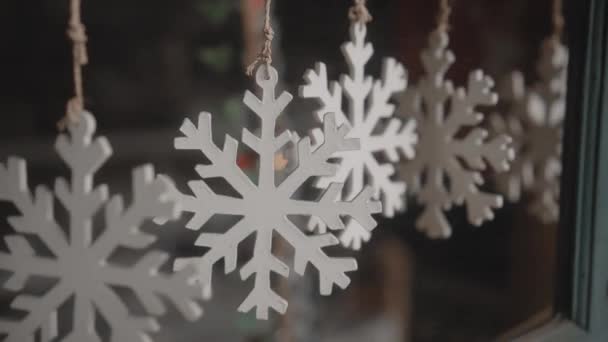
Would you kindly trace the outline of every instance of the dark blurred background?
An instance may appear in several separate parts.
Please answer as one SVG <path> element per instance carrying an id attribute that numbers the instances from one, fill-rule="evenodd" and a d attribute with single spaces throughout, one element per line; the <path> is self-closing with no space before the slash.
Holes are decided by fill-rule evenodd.
<path id="1" fill-rule="evenodd" d="M 457 210 L 451 217 L 457 230 L 450 241 L 429 241 L 412 228 L 416 208 L 392 220 L 382 220 L 373 241 L 357 256 L 362 267 L 350 288 L 330 298 L 320 298 L 311 277 L 290 279 L 294 299 L 290 307 L 293 319 L 257 323 L 249 316 L 235 313 L 241 290 L 236 276 L 221 278 L 213 301 L 205 304 L 206 316 L 194 325 L 169 317 L 158 341 L 259 341 L 282 340 L 277 332 L 288 329 L 292 341 L 485 341 L 540 322 L 551 315 L 555 227 L 538 224 L 521 206 L 507 205 L 493 222 L 475 230 L 464 223 L 463 214 Z M 220 142 L 225 132 L 237 137 L 243 125 L 253 123 L 240 104 L 244 90 L 253 86 L 243 70 L 261 47 L 262 0 L 83 0 L 83 20 L 88 28 L 90 64 L 84 70 L 86 107 L 97 116 L 98 133 L 109 137 L 115 154 L 96 179 L 110 184 L 113 192 L 129 193 L 129 169 L 146 162 L 153 163 L 158 171 L 172 175 L 179 185 L 194 177 L 195 155 L 174 152 L 171 144 L 181 122 L 203 110 L 214 113 L 215 131 Z M 0 2 L 0 112 L 0 159 L 15 154 L 28 159 L 32 184 L 47 183 L 66 171 L 53 151 L 56 123 L 64 114 L 66 100 L 72 96 L 71 48 L 65 34 L 68 17 L 68 0 L 4 0 Z M 535 80 L 534 66 L 541 40 L 550 32 L 550 1 L 502 0 L 454 1 L 450 45 L 458 60 L 447 75 L 458 84 L 463 84 L 469 71 L 481 66 L 498 81 L 514 68 L 524 71 L 530 83 Z M 274 44 L 275 60 L 282 73 L 283 88 L 296 95 L 305 70 L 318 61 L 326 62 L 332 79 L 347 70 L 339 46 L 349 37 L 347 11 L 352 2 L 345 0 L 316 0 L 300 1 L 274 0 L 273 16 L 277 37 Z M 370 0 L 368 6 L 374 18 L 368 36 L 376 52 L 368 70 L 371 75 L 378 75 L 383 57 L 393 56 L 406 65 L 412 84 L 421 74 L 419 55 L 435 22 L 436 5 L 434 1 Z M 161 229 L 150 229 L 163 238 L 159 246 L 180 255 L 188 253 L 194 234 L 183 229 L 184 220 Z M 304 134 L 313 126 L 311 103 L 296 98 L 285 114 L 281 125 Z M 12 208 L 2 203 L 1 212 L 11 213 Z M 5 222 L 1 222 L 2 231 L 9 231 Z"/>

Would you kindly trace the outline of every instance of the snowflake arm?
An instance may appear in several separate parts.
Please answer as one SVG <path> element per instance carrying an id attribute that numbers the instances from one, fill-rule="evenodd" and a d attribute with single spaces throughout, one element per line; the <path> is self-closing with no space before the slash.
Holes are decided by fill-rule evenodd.
<path id="1" fill-rule="evenodd" d="M 382 78 L 374 83 L 370 96 L 370 103 L 367 114 L 361 127 L 362 134 L 367 135 L 371 135 L 378 122 L 382 119 L 391 117 L 395 111 L 395 106 L 390 101 L 394 95 L 405 90 L 407 86 L 407 74 L 403 65 L 399 63 L 393 58 L 389 58 L 384 61 L 382 74 Z M 400 123 L 399 119 L 393 119 L 392 122 Z"/>
<path id="2" fill-rule="evenodd" d="M 364 172 L 351 172 L 359 169 L 363 170 L 365 166 L 361 158 L 354 158 L 350 156 L 357 152 L 349 151 L 335 153 L 332 157 L 336 157 L 340 161 L 336 164 L 332 163 L 332 167 L 336 167 L 337 171 L 331 176 L 318 177 L 315 181 L 315 187 L 319 189 L 324 189 L 333 183 L 341 183 L 346 184 L 346 189 L 347 195 L 343 197 L 348 198 L 352 192 L 352 194 L 356 194 L 355 189 L 362 189 L 365 185 L 364 176 Z"/>
<path id="3" fill-rule="evenodd" d="M 420 231 L 425 232 L 430 238 L 448 238 L 451 234 L 451 228 L 442 211 L 451 207 L 450 194 L 443 184 L 443 181 L 446 171 L 443 167 L 433 166 L 427 170 L 427 180 L 421 187 L 418 196 L 419 201 L 425 205 L 422 213 L 416 222 L 416 228 Z"/>
<path id="4" fill-rule="evenodd" d="M 272 230 L 258 230 L 256 238 L 256 244 L 253 258 L 242 267 L 240 273 L 242 279 L 245 280 L 253 276 L 255 277 L 254 285 L 253 289 L 239 307 L 239 311 L 245 313 L 255 308 L 257 317 L 263 319 L 267 319 L 270 307 L 283 315 L 286 311 L 289 303 L 271 288 L 271 273 L 274 272 L 284 277 L 288 277 L 289 273 L 289 267 L 272 254 Z M 281 227 L 282 223 L 275 223 L 276 227 Z"/>
<path id="5" fill-rule="evenodd" d="M 413 96 L 411 99 L 418 102 L 413 105 L 422 113 L 422 103 L 426 104 L 426 110 L 423 115 L 425 120 L 440 120 L 443 112 L 443 103 L 452 95 L 453 87 L 451 82 L 445 80 L 445 75 L 455 60 L 454 54 L 446 48 L 448 44 L 448 35 L 437 32 L 433 32 L 429 39 L 429 47 L 421 52 L 421 58 L 423 67 L 426 73 L 419 82 L 418 87 L 412 94 L 418 93 L 420 98 Z M 405 107 L 406 110 L 411 108 Z"/>
<path id="6" fill-rule="evenodd" d="M 242 213 L 239 206 L 239 200 L 230 196 L 218 195 L 203 181 L 191 181 L 187 184 L 192 191 L 193 195 L 183 194 L 175 191 L 174 197 L 179 200 L 183 211 L 194 214 L 186 225 L 187 229 L 198 230 L 215 214 L 220 214 L 233 215 Z M 211 202 L 216 203 L 219 210 L 215 210 L 208 208 L 206 204 Z"/>
<path id="7" fill-rule="evenodd" d="M 458 88 L 451 98 L 451 109 L 450 113 L 447 117 L 445 124 L 445 132 L 447 136 L 453 136 L 464 126 L 475 126 L 483 120 L 483 114 L 475 111 L 476 106 L 486 106 L 495 105 L 498 99 L 497 95 L 490 90 L 493 86 L 493 81 L 488 76 L 484 76 L 482 70 L 476 70 L 469 74 L 467 91 L 463 88 Z"/>
<path id="8" fill-rule="evenodd" d="M 27 182 L 26 161 L 15 157 L 10 157 L 5 165 L 0 165 L 0 201 L 13 202 L 21 214 L 21 216 L 7 218 L 9 223 L 17 233 L 24 234 L 33 234 L 38 236 L 46 243 L 48 248 L 56 255 L 60 254 L 68 247 L 68 242 L 65 235 L 54 219 L 52 193 L 45 187 L 41 186 L 37 187 L 33 197 L 31 195 L 27 187 Z"/>
<path id="9" fill-rule="evenodd" d="M 49 341 L 56 337 L 56 316 L 57 309 L 70 295 L 69 287 L 64 284 L 58 283 L 42 297 L 36 297 L 24 294 L 18 295 L 10 305 L 12 309 L 24 311 L 29 313 L 22 321 L 10 321 L 0 320 L 0 334 L 7 334 L 6 341 L 14 342 L 23 341 L 34 341 L 35 331 L 39 329 L 44 341 Z M 22 235 L 11 235 L 4 238 L 10 253 L 0 253 L 0 269 L 15 270 L 3 287 L 9 290 L 14 291 L 21 291 L 30 277 L 38 275 L 53 277 L 60 268 L 50 260 L 38 257 L 30 244 Z"/>
<path id="10" fill-rule="evenodd" d="M 305 248 L 300 248 L 296 251 L 294 268 L 295 272 L 301 275 L 304 274 L 306 267 L 308 263 L 312 264 L 319 272 L 321 295 L 330 295 L 334 284 L 343 289 L 349 285 L 350 280 L 346 273 L 357 269 L 357 262 L 352 258 L 337 258 L 329 257 L 321 248 L 338 244 L 338 240 L 334 235 L 330 234 L 316 235 L 311 237 L 306 235 L 289 220 L 286 217 L 284 220 L 285 224 L 279 226 L 278 232 L 292 245 L 303 245 Z"/>
<path id="11" fill-rule="evenodd" d="M 129 269 L 123 269 L 107 267 L 101 269 L 101 274 L 107 279 L 109 284 L 131 288 L 147 312 L 155 316 L 165 315 L 166 306 L 161 299 L 161 295 L 168 299 L 187 319 L 193 320 L 199 317 L 202 313 L 201 309 L 193 299 L 200 298 L 201 290 L 197 286 L 193 286 L 191 281 L 195 271 L 191 268 L 185 268 L 171 275 L 159 275 L 159 269 L 168 261 L 169 257 L 166 253 L 154 251 L 147 254 L 139 260 Z M 158 276 L 150 278 L 150 274 Z M 142 279 L 147 279 L 143 283 Z"/>
<path id="12" fill-rule="evenodd" d="M 304 77 L 306 84 L 300 87 L 300 93 L 303 98 L 315 98 L 320 106 L 315 112 L 317 119 L 322 121 L 325 114 L 332 113 L 336 116 L 337 125 L 342 125 L 348 123 L 348 119 L 342 109 L 342 98 L 343 90 L 341 85 L 337 82 L 333 82 L 329 84 L 326 65 L 320 62 L 315 65 L 315 69 L 306 71 Z"/>
<path id="13" fill-rule="evenodd" d="M 457 204 L 466 204 L 467 214 L 468 221 L 479 227 L 484 221 L 494 219 L 493 210 L 502 207 L 502 196 L 487 193 L 480 191 L 478 187 L 483 184 L 483 179 L 480 173 L 467 170 L 454 160 L 451 160 L 446 168 L 447 176 L 454 182 L 450 190 L 451 200 Z"/>
<path id="14" fill-rule="evenodd" d="M 55 191 L 57 197 L 64 207 L 70 211 L 70 238 L 72 246 L 78 245 L 87 246 L 91 243 L 91 219 L 95 212 L 102 206 L 108 195 L 107 187 L 103 185 L 93 189 L 93 175 L 112 153 L 111 147 L 105 138 L 98 138 L 92 141 L 92 136 L 96 126 L 95 121 L 89 121 L 84 124 L 76 125 L 70 130 L 70 135 L 59 135 L 55 147 L 60 156 L 71 170 L 71 184 L 61 177 L 55 182 Z"/>
<path id="15" fill-rule="evenodd" d="M 20 321 L 2 321 L 0 324 L 0 332 L 7 334 L 5 342 L 12 342 L 35 341 L 36 331 L 40 330 L 42 335 L 47 339 L 42 341 L 50 341 L 56 337 L 57 325 L 55 317 L 58 307 L 71 295 L 69 286 L 60 283 L 50 290 L 42 297 L 35 297 L 27 295 L 20 295 L 11 302 L 11 308 L 31 313 Z"/>
<path id="16" fill-rule="evenodd" d="M 370 214 L 380 212 L 381 208 L 378 202 L 370 200 L 373 196 L 373 191 L 371 187 L 367 187 L 353 199 L 347 202 L 338 199 L 343 185 L 338 183 L 332 183 L 321 196 L 318 202 L 303 201 L 291 200 L 286 211 L 320 218 L 329 229 L 334 230 L 342 230 L 346 229 L 340 216 L 347 216 L 353 218 L 363 227 L 370 232 L 375 225 L 375 221 Z"/>
<path id="17" fill-rule="evenodd" d="M 297 145 L 298 162 L 298 166 L 278 188 L 286 197 L 291 197 L 295 192 L 308 178 L 318 176 L 324 176 L 331 177 L 337 172 L 339 167 L 327 161 L 338 152 L 346 152 L 351 151 L 360 147 L 358 140 L 347 137 L 349 130 L 345 124 L 338 127 L 333 115 L 328 115 L 323 122 L 323 139 L 313 148 L 310 138 L 306 137 L 300 140 Z"/>
<path id="18" fill-rule="evenodd" d="M 222 234 L 216 233 L 201 233 L 194 244 L 198 246 L 211 248 L 202 257 L 188 258 L 179 258 L 175 260 L 174 269 L 180 270 L 191 264 L 197 271 L 196 276 L 201 284 L 210 284 L 212 280 L 212 275 L 213 265 L 224 258 L 225 270 L 226 274 L 233 272 L 237 266 L 237 253 L 238 244 L 255 232 L 255 226 L 246 220 L 242 220 Z"/>
<path id="19" fill-rule="evenodd" d="M 547 188 L 543 190 L 537 190 L 539 193 L 535 195 L 529 209 L 530 212 L 535 215 L 545 224 L 550 224 L 556 222 L 559 218 L 559 203 L 557 199 L 559 198 L 559 182 L 555 180 L 552 184 L 546 185 Z"/>
<path id="20" fill-rule="evenodd" d="M 101 316 L 112 326 L 111 339 L 114 341 L 143 340 L 143 338 L 150 338 L 149 334 L 159 330 L 158 322 L 154 318 L 144 317 L 135 317 L 129 314 L 128 310 L 124 303 L 114 295 L 110 289 L 104 286 L 96 286 L 89 290 L 91 296 L 97 299 L 95 302 L 96 307 L 99 311 Z M 76 342 L 81 336 L 74 334 L 70 339 L 70 341 Z M 81 305 L 87 305 L 85 301 L 91 300 L 83 296 Z M 89 311 L 85 308 L 83 309 Z"/>
<path id="21" fill-rule="evenodd" d="M 443 212 L 445 208 L 437 203 L 428 203 L 425 207 L 416 222 L 416 228 L 427 235 L 430 239 L 442 239 L 449 238 L 452 233 L 451 227 Z"/>
<path id="22" fill-rule="evenodd" d="M 413 158 L 415 154 L 414 147 L 418 140 L 416 132 L 416 120 L 409 120 L 406 124 L 402 125 L 401 121 L 396 119 L 391 119 L 388 123 L 385 129 L 381 135 L 370 136 L 367 142 L 366 148 L 370 153 L 380 152 L 384 153 L 390 162 L 396 162 L 400 160 L 399 151 L 408 159 Z"/>
<path id="23" fill-rule="evenodd" d="M 192 181 L 187 183 L 193 195 L 182 194 L 174 189 L 172 196 L 179 200 L 183 211 L 190 212 L 194 214 L 186 227 L 193 230 L 198 230 L 215 214 L 237 214 L 239 209 L 239 203 L 235 198 L 217 194 L 205 183 L 204 179 L 218 177 L 222 177 L 241 195 L 252 191 L 255 187 L 246 174 L 236 165 L 238 142 L 233 138 L 227 135 L 222 151 L 211 141 L 212 131 L 211 114 L 203 112 L 198 115 L 198 124 L 196 125 L 187 118 L 180 129 L 184 136 L 175 139 L 174 143 L 175 149 L 193 150 L 199 150 L 210 160 L 210 164 L 199 165 L 195 168 L 203 180 Z M 213 211 L 206 204 L 210 202 L 218 204 L 216 208 L 223 208 L 221 212 Z"/>
<path id="24" fill-rule="evenodd" d="M 102 260 L 111 255 L 116 247 L 121 246 L 133 249 L 141 249 L 147 247 L 156 240 L 153 236 L 142 233 L 139 228 L 145 220 L 156 218 L 173 218 L 177 216 L 178 210 L 174 202 L 169 201 L 168 193 L 173 186 L 167 178 L 160 176 L 154 179 L 154 171 L 151 165 L 146 165 L 133 170 L 133 200 L 131 206 L 125 209 L 121 196 L 115 196 L 106 204 L 105 211 L 106 233 L 93 243 L 92 250 L 95 256 Z"/>
<path id="25" fill-rule="evenodd" d="M 211 123 L 211 114 L 204 112 L 198 116 L 198 125 L 194 125 L 190 120 L 186 119 L 180 129 L 184 136 L 175 139 L 174 145 L 176 149 L 189 150 L 200 150 L 210 161 L 210 165 L 198 165 L 196 169 L 203 179 L 217 177 L 224 177 L 234 189 L 239 193 L 253 190 L 254 186 L 246 175 L 236 164 L 238 146 L 238 142 L 233 138 L 227 135 L 225 141 L 223 149 L 219 149 L 212 140 Z"/>
<path id="26" fill-rule="evenodd" d="M 39 275 L 50 277 L 54 276 L 61 268 L 50 259 L 38 257 L 33 248 L 26 238 L 20 235 L 10 235 L 4 238 L 10 253 L 1 252 L 0 268 L 7 270 L 14 270 L 12 275 L 4 285 L 4 288 L 14 291 L 19 291 L 23 289 L 27 280 L 32 276 Z"/>
<path id="27" fill-rule="evenodd" d="M 514 154 L 510 146 L 512 139 L 506 135 L 498 135 L 488 142 L 486 139 L 488 133 L 485 129 L 475 128 L 463 138 L 453 143 L 453 153 L 461 157 L 468 166 L 472 169 L 483 171 L 488 165 L 494 170 L 500 172 L 508 171 L 510 167 L 510 161 L 514 159 Z"/>
<path id="28" fill-rule="evenodd" d="M 345 230 L 340 236 L 340 241 L 343 246 L 350 248 L 355 251 L 360 250 L 363 245 L 363 243 L 368 242 L 371 238 L 371 231 L 360 225 L 356 221 L 352 220 L 348 222 Z"/>
<path id="29" fill-rule="evenodd" d="M 341 83 L 350 104 L 349 120 L 353 127 L 359 127 L 364 123 L 365 117 L 365 100 L 369 95 L 373 85 L 372 77 L 365 76 L 365 66 L 368 62 L 373 54 L 373 46 L 365 41 L 367 30 L 366 25 L 358 23 L 353 23 L 350 28 L 351 40 L 345 43 L 342 47 L 343 53 L 349 66 L 350 73 L 341 77 Z"/>
<path id="30" fill-rule="evenodd" d="M 406 190 L 406 182 L 394 181 L 390 177 L 395 173 L 395 169 L 392 164 L 380 164 L 372 157 L 368 157 L 367 168 L 376 175 L 371 181 L 371 186 L 375 191 L 374 198 L 380 198 L 383 204 L 382 208 L 384 216 L 389 217 L 393 217 L 397 211 L 403 210 L 404 205 L 403 196 Z"/>

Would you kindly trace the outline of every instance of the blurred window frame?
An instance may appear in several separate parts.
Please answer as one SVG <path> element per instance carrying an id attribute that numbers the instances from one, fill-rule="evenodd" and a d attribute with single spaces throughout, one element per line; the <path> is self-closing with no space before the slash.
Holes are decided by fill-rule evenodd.
<path id="1" fill-rule="evenodd" d="M 568 77 L 567 113 L 564 132 L 560 227 L 558 241 L 557 284 L 554 318 L 549 322 L 526 333 L 519 337 L 516 341 L 544 341 L 559 342 L 563 341 L 590 342 L 608 341 L 608 0 L 567 0 L 564 4 L 567 21 L 567 39 L 570 50 Z"/>

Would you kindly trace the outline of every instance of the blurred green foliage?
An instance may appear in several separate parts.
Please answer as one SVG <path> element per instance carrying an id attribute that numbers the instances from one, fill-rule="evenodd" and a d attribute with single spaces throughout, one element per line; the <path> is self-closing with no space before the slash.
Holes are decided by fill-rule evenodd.
<path id="1" fill-rule="evenodd" d="M 226 72 L 230 69 L 233 59 L 234 54 L 234 50 L 231 46 L 227 45 L 223 45 L 215 47 L 206 47 L 198 49 L 198 60 L 206 66 L 217 72 L 222 73 Z"/>
<path id="2" fill-rule="evenodd" d="M 211 25 L 216 26 L 221 25 L 228 18 L 232 11 L 239 10 L 238 1 L 232 0 L 199 0 L 196 4 L 196 8 L 198 12 L 202 14 L 205 18 Z"/>

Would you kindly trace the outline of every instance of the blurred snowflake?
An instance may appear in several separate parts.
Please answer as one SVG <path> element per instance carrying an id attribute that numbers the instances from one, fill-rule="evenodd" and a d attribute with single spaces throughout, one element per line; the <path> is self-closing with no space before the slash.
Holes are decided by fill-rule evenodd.
<path id="1" fill-rule="evenodd" d="M 524 193 L 529 199 L 529 211 L 545 223 L 552 223 L 558 221 L 561 165 L 561 141 L 565 111 L 566 79 L 568 59 L 568 49 L 553 38 L 548 38 L 542 43 L 540 60 L 537 67 L 539 79 L 530 89 L 526 88 L 523 74 L 514 71 L 500 95 L 507 109 L 504 114 L 494 114 L 491 118 L 492 127 L 495 132 L 508 134 L 513 137 L 517 158 L 508 173 L 496 175 L 497 183 L 510 201 L 519 201 Z"/>
<path id="2" fill-rule="evenodd" d="M 420 141 L 417 146 L 416 157 L 401 167 L 401 175 L 424 208 L 416 223 L 417 228 L 433 238 L 446 238 L 451 235 L 452 229 L 443 212 L 450 209 L 453 204 L 466 204 L 468 222 L 479 226 L 486 220 L 493 219 L 493 209 L 499 208 L 503 205 L 502 196 L 481 191 L 478 187 L 485 183 L 481 173 L 488 165 L 497 171 L 508 171 L 510 162 L 514 157 L 514 151 L 509 145 L 511 138 L 506 135 L 500 135 L 489 141 L 486 140 L 487 131 L 478 127 L 484 116 L 474 110 L 479 105 L 494 105 L 497 101 L 497 95 L 491 92 L 493 81 L 479 70 L 469 73 L 468 87 L 454 90 L 451 82 L 445 79 L 445 74 L 456 58 L 448 48 L 448 35 L 443 31 L 437 30 L 430 34 L 429 45 L 422 53 L 422 61 L 426 74 L 419 82 L 417 87 L 410 87 L 404 94 L 402 105 L 405 117 L 414 118 L 418 122 Z"/>
<path id="3" fill-rule="evenodd" d="M 344 44 L 342 49 L 346 60 L 350 68 L 350 73 L 342 77 L 340 82 L 329 82 L 325 63 L 317 63 L 315 70 L 308 70 L 305 75 L 306 83 L 301 89 L 301 93 L 304 98 L 314 98 L 322 105 L 316 112 L 317 119 L 322 120 L 326 114 L 334 114 L 339 124 L 346 124 L 351 128 L 347 137 L 360 139 L 361 148 L 357 150 L 337 152 L 332 156 L 339 159 L 339 170 L 334 176 L 320 178 L 316 183 L 317 188 L 324 189 L 333 182 L 347 183 L 347 188 L 342 197 L 348 200 L 355 196 L 368 184 L 374 188 L 374 198 L 382 200 L 384 216 L 393 217 L 395 212 L 404 208 L 406 183 L 392 179 L 395 173 L 394 165 L 404 156 L 410 160 L 414 155 L 414 146 L 418 139 L 415 132 L 416 124 L 414 120 L 410 120 L 404 125 L 400 119 L 393 118 L 395 107 L 390 101 L 393 96 L 406 88 L 407 79 L 404 67 L 394 59 L 390 58 L 385 60 L 381 79 L 374 82 L 371 77 L 365 75 L 365 67 L 373 53 L 373 46 L 365 41 L 367 29 L 365 24 L 356 22 L 351 24 L 351 41 Z M 372 233 L 351 220 L 341 237 L 341 241 L 344 246 L 360 249 L 362 243 L 370 239 Z M 317 217 L 310 220 L 309 229 L 324 233 L 327 227 Z M 319 130 L 312 132 L 319 142 L 323 141 L 323 134 Z M 380 153 L 384 154 L 389 162 L 381 161 L 376 157 Z M 345 96 L 348 100 L 347 106 L 342 102 Z"/>
<path id="4" fill-rule="evenodd" d="M 167 255 L 157 251 L 146 252 L 132 267 L 121 267 L 107 262 L 118 247 L 141 250 L 154 242 L 154 237 L 141 232 L 139 228 L 145 220 L 159 217 L 176 218 L 177 212 L 176 204 L 165 195 L 170 187 L 169 180 L 161 176 L 155 177 L 153 168 L 148 165 L 136 169 L 133 174 L 133 202 L 125 209 L 122 196 L 114 196 L 109 200 L 107 186 L 93 187 L 93 175 L 111 154 L 111 149 L 106 139 L 102 137 L 91 141 L 95 128 L 95 121 L 92 115 L 84 112 L 78 124 L 68 126 L 70 135 L 60 135 L 56 144 L 56 150 L 72 171 L 71 183 L 62 178 L 56 180 L 54 194 L 45 186 L 38 186 L 33 194 L 28 190 L 25 161 L 13 157 L 4 165 L 0 163 L 0 200 L 13 202 L 21 216 L 9 217 L 8 221 L 18 234 L 4 237 L 10 253 L 0 252 L 0 269 L 12 272 L 11 278 L 3 285 L 7 290 L 22 291 L 30 278 L 40 276 L 57 280 L 56 284 L 41 296 L 19 294 L 11 304 L 12 309 L 28 312 L 23 319 L 16 321 L 0 320 L 0 335 L 6 335 L 6 342 L 56 341 L 58 330 L 58 309 L 73 297 L 73 311 L 71 315 L 71 330 L 63 342 L 96 342 L 101 340 L 95 329 L 96 316 L 100 316 L 111 328 L 111 342 L 150 341 L 149 333 L 156 331 L 159 327 L 155 317 L 163 314 L 166 307 L 163 298 L 175 305 L 188 319 L 197 319 L 202 312 L 195 300 L 201 297 L 201 290 L 191 280 L 193 271 L 185 270 L 171 276 L 159 274 L 159 269 L 167 260 Z M 146 312 L 146 316 L 140 317 L 130 314 L 128 307 L 115 291 L 117 287 L 129 289 L 136 295 Z M 69 213 L 68 237 L 55 220 L 53 194 Z M 102 207 L 105 211 L 105 225 L 103 231 L 95 240 L 92 235 L 93 218 Z M 45 245 L 45 249 L 29 243 L 25 236 L 35 236 Z M 48 248 L 52 256 L 43 256 Z"/>

